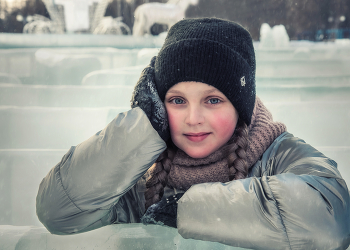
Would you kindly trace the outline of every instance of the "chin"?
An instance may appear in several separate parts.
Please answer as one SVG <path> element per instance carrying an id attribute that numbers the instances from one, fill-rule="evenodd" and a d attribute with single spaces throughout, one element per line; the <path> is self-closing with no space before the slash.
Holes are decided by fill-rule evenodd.
<path id="1" fill-rule="evenodd" d="M 204 158 L 210 155 L 213 152 L 206 150 L 186 150 L 182 149 L 186 154 L 193 158 L 198 158 L 196 159 Z"/>

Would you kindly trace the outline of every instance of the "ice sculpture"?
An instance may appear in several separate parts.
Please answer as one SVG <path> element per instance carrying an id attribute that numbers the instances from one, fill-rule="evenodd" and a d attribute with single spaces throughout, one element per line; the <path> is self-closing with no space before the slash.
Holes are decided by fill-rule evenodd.
<path id="1" fill-rule="evenodd" d="M 54 0 L 54 4 L 59 4 L 64 6 L 64 18 L 65 22 L 66 32 L 71 33 L 73 33 L 77 31 L 88 30 L 89 30 L 90 26 L 89 15 L 89 6 L 93 4 L 95 2 L 99 2 L 99 0 L 73 0 L 75 1 L 69 0 Z"/>
<path id="2" fill-rule="evenodd" d="M 56 25 L 50 19 L 40 15 L 35 15 L 32 17 L 32 21 L 27 23 L 24 27 L 23 29 L 23 33 L 32 33 L 39 34 L 56 33 Z"/>
<path id="3" fill-rule="evenodd" d="M 285 28 L 284 25 L 277 25 L 272 28 L 267 23 L 263 23 L 261 27 L 260 32 L 260 47 L 263 48 L 285 48 L 289 46 L 289 37 Z"/>
<path id="4" fill-rule="evenodd" d="M 46 16 L 39 15 L 37 14 L 32 17 L 31 21 L 26 24 L 23 29 L 23 33 L 33 33 L 37 34 L 50 33 L 55 33 L 59 34 L 64 32 L 64 21 L 60 16 L 60 14 L 54 4 L 51 0 L 43 0 L 43 4 L 44 3 L 49 14 L 51 18 L 51 19 L 44 17 Z"/>
<path id="5" fill-rule="evenodd" d="M 122 23 L 120 19 L 108 20 L 111 18 L 104 18 L 104 15 L 109 2 L 109 0 L 73 0 L 75 1 L 67 0 L 43 0 L 44 3 L 49 13 L 51 20 L 41 15 L 35 15 L 31 21 L 25 25 L 23 33 L 55 33 L 59 34 L 65 32 L 70 33 L 74 33 L 78 31 L 89 31 L 92 33 L 101 34 L 131 34 L 129 27 L 126 24 Z M 98 3 L 96 7 L 93 11 L 93 15 L 90 19 L 89 12 L 89 7 L 95 3 Z M 64 8 L 64 13 L 59 13 L 56 5 L 62 5 Z"/>
<path id="6" fill-rule="evenodd" d="M 50 0 L 43 0 L 43 2 L 50 16 L 52 24 L 55 28 L 55 33 L 59 34 L 64 33 L 64 21 L 61 17 L 61 16 L 56 7 L 54 4 L 54 2 Z M 33 22 L 35 22 L 35 19 L 33 19 Z"/>
<path id="7" fill-rule="evenodd" d="M 160 24 L 164 24 L 168 25 L 168 29 L 174 24 L 178 21 L 185 18 L 185 12 L 189 5 L 197 5 L 199 0 L 169 0 L 166 4 L 153 2 L 143 4 L 137 7 L 134 13 L 135 19 L 133 30 L 133 36 L 142 36 L 145 34 L 151 34 L 151 28 L 155 23 Z"/>
<path id="8" fill-rule="evenodd" d="M 52 235 L 43 228 L 35 213 L 35 199 L 39 184 L 52 167 L 56 165 L 72 145 L 76 145 L 100 130 L 120 112 L 128 110 L 131 93 L 140 73 L 151 57 L 157 54 L 159 47 L 154 49 L 154 38 L 124 36 L 118 37 L 60 35 L 40 36 L 21 35 L 21 43 L 8 39 L 5 44 L 34 44 L 36 48 L 0 50 L 0 143 L 0 249 L 12 250 L 45 249 L 119 249 L 235 249 L 221 244 L 183 239 L 175 230 L 157 226 L 146 226 L 139 224 L 113 225 L 83 234 L 67 236 Z M 347 183 L 350 183 L 349 157 L 350 153 L 349 111 L 350 107 L 350 43 L 348 39 L 333 43 L 291 42 L 289 49 L 268 49 L 256 47 L 257 63 L 257 93 L 277 120 L 284 122 L 295 136 L 301 137 L 338 163 L 339 169 Z M 38 50 L 35 41 L 52 47 Z M 15 37 L 11 34 L 2 34 L 0 41 Z M 58 45 L 70 44 L 70 48 L 52 48 Z M 61 43 L 49 44 L 49 37 Z M 119 47 L 119 49 L 102 47 L 107 45 Z M 270 45 L 274 43 L 273 36 L 270 36 Z M 24 84 L 30 79 L 32 84 Z"/>
<path id="9" fill-rule="evenodd" d="M 95 9 L 93 17 L 91 22 L 90 29 L 91 33 L 93 33 L 93 32 L 102 20 L 104 18 L 104 14 L 105 14 L 107 8 L 110 1 L 111 0 L 100 0 L 100 1 Z"/>
<path id="10" fill-rule="evenodd" d="M 127 35 L 131 34 L 131 30 L 130 29 L 126 24 L 122 22 L 122 17 L 114 18 L 110 16 L 106 17 L 105 17 L 101 20 L 93 31 L 93 34 L 104 34 L 123 35 Z"/>

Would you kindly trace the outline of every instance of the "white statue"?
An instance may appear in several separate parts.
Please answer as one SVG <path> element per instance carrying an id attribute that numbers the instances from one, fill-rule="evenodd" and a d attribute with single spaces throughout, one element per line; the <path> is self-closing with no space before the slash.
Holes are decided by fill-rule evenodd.
<path id="1" fill-rule="evenodd" d="M 113 18 L 109 16 L 105 17 L 104 15 L 109 4 L 110 0 L 100 0 L 94 12 L 94 14 L 91 23 L 90 28 L 91 33 L 96 34 L 107 34 L 124 35 L 128 35 L 132 34 L 130 29 L 126 24 L 122 22 L 123 17 L 121 17 Z"/>
<path id="2" fill-rule="evenodd" d="M 64 6 L 64 16 L 65 22 L 66 32 L 71 33 L 73 33 L 77 31 L 85 30 L 85 31 L 90 29 L 89 12 L 89 6 L 90 6 L 95 2 L 99 2 L 102 0 L 52 0 L 55 4 L 59 4 Z"/>
<path id="3" fill-rule="evenodd" d="M 185 19 L 185 12 L 189 5 L 197 5 L 199 0 L 169 0 L 166 4 L 153 2 L 143 4 L 137 7 L 134 13 L 135 19 L 133 30 L 133 36 L 142 36 L 145 34 L 151 34 L 151 28 L 155 23 L 160 24 L 164 24 L 168 25 L 168 29 L 174 24 L 180 20 Z"/>
<path id="4" fill-rule="evenodd" d="M 267 23 L 263 23 L 260 30 L 260 48 L 287 48 L 289 45 L 289 37 L 285 28 L 284 25 L 277 25 L 272 28 Z"/>
<path id="5" fill-rule="evenodd" d="M 94 32 L 96 28 L 100 23 L 104 17 L 106 10 L 110 1 L 111 0 L 100 0 L 94 12 L 94 13 L 91 25 L 90 24 L 91 33 L 95 33 Z"/>
<path id="6" fill-rule="evenodd" d="M 284 25 L 277 25 L 273 27 L 272 32 L 273 30 L 273 35 L 275 42 L 275 46 L 278 48 L 284 48 L 289 47 L 289 43 L 290 39 Z"/>
<path id="7" fill-rule="evenodd" d="M 104 18 L 104 15 L 110 0 L 42 0 L 49 13 L 51 20 L 46 18 L 43 16 L 36 15 L 24 28 L 24 33 L 64 33 L 65 29 L 69 34 L 79 30 L 86 30 L 90 29 L 91 33 L 93 33 L 97 27 Z M 89 23 L 89 7 L 94 3 L 98 3 L 93 15 L 91 23 Z M 56 4 L 63 5 L 63 13 L 59 13 L 56 7 Z M 116 23 L 120 19 L 110 22 L 108 20 L 104 20 L 100 27 L 108 23 Z M 131 33 L 129 27 L 125 27 L 126 32 Z"/>
<path id="8" fill-rule="evenodd" d="M 36 15 L 30 17 L 30 18 L 31 19 L 27 18 L 28 23 L 24 26 L 23 31 L 23 33 L 36 33 L 34 34 L 53 33 L 60 34 L 64 33 L 64 21 L 60 16 L 52 0 L 43 0 L 43 2 L 49 14 L 51 19 L 47 18 L 44 16 L 36 14 Z"/>
<path id="9" fill-rule="evenodd" d="M 92 34 L 103 34 L 122 35 L 128 35 L 132 34 L 130 29 L 126 24 L 122 22 L 122 17 L 114 18 L 110 16 L 107 16 L 102 19 L 94 30 Z"/>
<path id="10" fill-rule="evenodd" d="M 45 34 L 56 33 L 56 28 L 57 28 L 54 22 L 44 16 L 36 14 L 30 18 L 30 22 L 29 22 L 25 25 L 23 29 L 23 33 L 36 34 Z"/>
<path id="11" fill-rule="evenodd" d="M 64 24 L 64 20 L 63 20 L 55 7 L 55 6 L 52 0 L 43 0 L 43 2 L 50 16 L 52 24 L 55 28 L 55 33 L 60 34 L 64 33 L 64 29 L 65 25 Z"/>

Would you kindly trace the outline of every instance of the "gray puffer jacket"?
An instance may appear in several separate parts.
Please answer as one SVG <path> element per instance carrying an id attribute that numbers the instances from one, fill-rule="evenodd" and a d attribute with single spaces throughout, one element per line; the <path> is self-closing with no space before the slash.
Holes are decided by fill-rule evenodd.
<path id="1" fill-rule="evenodd" d="M 219 242 L 228 245 L 256 249 L 346 249 L 350 242 L 349 192 L 345 183 L 337 169 L 336 163 L 303 141 L 286 132 L 279 136 L 265 152 L 260 159 L 251 169 L 248 178 L 224 183 L 206 183 L 193 185 L 178 202 L 177 231 L 185 238 Z M 37 214 L 40 220 L 51 233 L 64 235 L 84 232 L 114 223 L 138 223 L 144 211 L 145 172 L 156 160 L 160 153 L 166 149 L 166 145 L 153 128 L 144 112 L 138 107 L 127 112 L 119 114 L 108 126 L 77 146 L 71 148 L 62 159 L 41 182 L 36 200 Z"/>

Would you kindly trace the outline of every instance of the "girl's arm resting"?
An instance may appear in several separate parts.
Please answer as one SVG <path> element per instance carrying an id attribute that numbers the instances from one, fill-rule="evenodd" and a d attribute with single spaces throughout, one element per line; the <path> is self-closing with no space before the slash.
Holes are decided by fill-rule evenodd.
<path id="1" fill-rule="evenodd" d="M 120 114 L 105 128 L 77 146 L 70 149 L 62 159 L 48 174 L 43 180 L 40 185 L 36 201 L 36 207 L 38 218 L 52 234 L 68 234 L 84 232 L 112 223 L 118 219 L 115 205 L 124 194 L 129 191 L 166 148 L 166 144 L 154 129 L 143 111 L 139 108 L 135 108 L 129 111 Z"/>
<path id="2" fill-rule="evenodd" d="M 290 149 L 274 157 L 275 162 L 270 162 L 270 167 L 259 177 L 255 177 L 224 183 L 205 183 L 192 186 L 179 201 L 177 226 L 179 232 L 183 237 L 218 242 L 228 245 L 253 249 L 346 249 L 350 243 L 349 193 L 345 183 L 336 169 L 328 160 L 312 161 L 305 167 L 306 161 L 302 164 L 294 164 L 290 161 L 295 155 L 294 147 L 290 144 Z M 283 158 L 289 164 L 282 168 L 280 164 L 275 163 Z M 309 146 L 301 146 L 298 150 L 304 153 L 310 150 Z"/>

